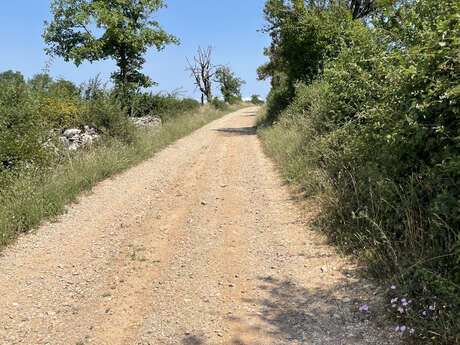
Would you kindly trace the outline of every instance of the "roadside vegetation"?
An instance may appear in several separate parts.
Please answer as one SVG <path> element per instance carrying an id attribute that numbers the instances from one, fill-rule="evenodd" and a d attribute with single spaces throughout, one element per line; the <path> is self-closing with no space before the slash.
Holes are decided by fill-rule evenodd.
<path id="1" fill-rule="evenodd" d="M 136 95 L 132 108 L 136 115 L 156 115 L 163 121 L 161 126 L 136 128 L 110 89 L 104 89 L 96 79 L 80 88 L 67 81 L 53 81 L 48 75 L 37 75 L 26 83 L 20 73 L 8 71 L 0 75 L 0 172 L 0 248 L 20 234 L 36 227 L 46 220 L 51 220 L 64 212 L 67 204 L 75 201 L 82 191 L 89 190 L 98 182 L 145 160 L 169 144 L 229 112 L 236 109 L 242 105 L 227 106 L 219 110 L 210 105 L 200 107 L 199 102 L 191 99 L 181 99 L 174 95 L 164 95 L 145 93 Z M 100 138 L 72 152 L 52 134 L 70 128 L 81 128 L 88 125 L 94 127 L 100 134 Z M 44 79 L 47 87 L 39 87 Z"/>
<path id="2" fill-rule="evenodd" d="M 460 116 L 459 111 L 460 9 L 458 1 L 449 0 L 359 1 L 267 0 L 265 10 L 267 24 L 264 30 L 272 37 L 272 45 L 265 50 L 270 61 L 258 69 L 260 79 L 270 78 L 272 87 L 264 114 L 260 119 L 258 131 L 266 151 L 278 163 L 285 178 L 300 188 L 306 197 L 315 199 L 322 210 L 314 223 L 345 251 L 354 254 L 364 263 L 372 275 L 386 284 L 389 301 L 388 312 L 395 320 L 395 331 L 414 343 L 460 344 L 460 191 L 458 186 L 460 169 Z"/>
<path id="3" fill-rule="evenodd" d="M 98 182 L 148 158 L 169 144 L 228 112 L 241 107 L 240 89 L 233 84 L 231 103 L 211 98 L 206 106 L 194 99 L 180 97 L 180 91 L 166 94 L 144 91 L 157 83 L 142 72 L 147 50 L 152 47 L 162 51 L 168 44 L 179 44 L 179 39 L 165 32 L 152 17 L 160 8 L 167 7 L 163 0 L 121 1 L 75 0 L 52 0 L 51 5 L 52 20 L 45 23 L 43 38 L 47 46 L 46 53 L 52 57 L 60 57 L 78 66 L 85 61 L 91 62 L 108 59 L 115 60 L 117 70 L 112 75 L 112 86 L 108 87 L 97 77 L 80 86 L 64 79 L 55 80 L 47 73 L 37 74 L 27 81 L 20 72 L 8 70 L 0 74 L 0 248 L 22 233 L 38 226 L 44 220 L 51 220 L 65 211 L 65 206 L 76 199 L 82 191 L 89 190 Z M 84 134 L 78 140 L 78 145 L 69 145 L 73 134 Z M 136 127 L 136 118 L 157 125 Z M 229 70 L 225 70 L 231 78 L 236 78 Z"/>

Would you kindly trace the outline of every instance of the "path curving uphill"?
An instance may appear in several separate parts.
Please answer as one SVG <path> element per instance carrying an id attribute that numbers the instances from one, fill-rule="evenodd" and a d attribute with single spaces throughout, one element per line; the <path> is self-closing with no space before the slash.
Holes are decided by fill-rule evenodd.
<path id="1" fill-rule="evenodd" d="M 305 225 L 305 215 L 291 198 L 271 163 L 263 154 L 253 126 L 257 107 L 237 111 L 209 124 L 165 149 L 150 160 L 96 186 L 91 194 L 85 195 L 58 220 L 22 237 L 0 255 L 0 344 L 67 345 L 85 344 L 110 345 L 213 345 L 217 344 L 252 345 L 306 344 L 337 345 L 388 345 L 397 343 L 386 328 L 376 328 L 372 308 L 378 308 L 380 290 L 359 279 L 354 266 L 340 257 Z M 370 311 L 366 313 L 357 310 L 365 296 L 370 297 Z"/>

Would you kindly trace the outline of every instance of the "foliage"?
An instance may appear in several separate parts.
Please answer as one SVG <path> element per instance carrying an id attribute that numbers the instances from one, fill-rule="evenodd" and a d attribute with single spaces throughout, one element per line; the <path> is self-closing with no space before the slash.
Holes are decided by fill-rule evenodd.
<path id="1" fill-rule="evenodd" d="M 82 109 L 79 100 L 54 97 L 45 97 L 38 99 L 38 105 L 37 112 L 44 126 L 51 128 L 69 128 L 77 126 L 79 122 Z"/>
<path id="2" fill-rule="evenodd" d="M 224 110 L 228 108 L 228 104 L 224 101 L 220 100 L 219 98 L 215 97 L 212 101 L 211 103 L 214 108 L 218 110 Z"/>
<path id="3" fill-rule="evenodd" d="M 216 71 L 215 77 L 217 82 L 220 84 L 220 90 L 224 98 L 224 101 L 230 104 L 233 104 L 238 101 L 241 101 L 241 88 L 245 81 L 235 76 L 234 72 L 231 71 L 229 67 L 225 66 L 220 66 Z"/>
<path id="4" fill-rule="evenodd" d="M 0 172 L 4 169 L 10 169 L 20 164 L 31 163 L 40 164 L 47 157 L 46 150 L 42 145 L 45 135 L 39 117 L 34 115 L 34 104 L 29 96 L 27 86 L 22 75 L 18 72 L 7 71 L 7 72 L 0 74 Z"/>
<path id="5" fill-rule="evenodd" d="M 79 119 L 80 125 L 87 125 L 91 127 L 96 128 L 105 135 L 117 138 L 121 140 L 129 143 L 134 140 L 134 126 L 129 119 L 127 114 L 123 109 L 120 103 L 110 95 L 110 91 L 101 86 L 97 79 L 90 81 L 87 86 L 83 89 L 83 93 L 89 97 L 86 101 Z"/>
<path id="6" fill-rule="evenodd" d="M 264 101 L 260 99 L 260 96 L 256 94 L 255 94 L 251 96 L 251 100 L 250 102 L 255 105 L 260 105 L 264 104 Z"/>
<path id="7" fill-rule="evenodd" d="M 187 98 L 181 99 L 177 93 L 160 94 L 162 93 L 155 94 L 151 93 L 139 93 L 135 96 L 132 108 L 133 110 L 133 116 L 137 117 L 142 116 L 155 116 L 160 117 L 164 122 L 170 118 L 188 111 L 194 111 L 200 107 L 200 103 L 194 99 Z"/>
<path id="8" fill-rule="evenodd" d="M 153 84 L 149 77 L 140 72 L 145 60 L 143 56 L 151 46 L 155 46 L 158 51 L 162 50 L 168 43 L 178 43 L 178 39 L 166 32 L 150 17 L 161 8 L 166 6 L 162 0 L 138 0 L 134 1 L 118 0 L 107 1 L 89 0 L 53 0 L 51 7 L 53 21 L 45 23 L 44 41 L 48 46 L 45 51 L 50 55 L 56 55 L 62 57 L 67 61 L 72 61 L 78 66 L 85 60 L 92 62 L 113 57 L 119 70 L 111 75 L 124 101 L 128 98 L 131 91 L 136 90 L 140 87 L 148 87 Z"/>
<path id="9" fill-rule="evenodd" d="M 260 131 L 267 152 L 279 162 L 287 179 L 299 185 L 306 193 L 320 202 L 322 213 L 316 224 L 345 250 L 357 254 L 378 278 L 397 280 L 402 289 L 422 303 L 430 303 L 436 295 L 438 305 L 446 305 L 435 317 L 411 319 L 419 339 L 430 340 L 435 331 L 435 342 L 446 345 L 460 342 L 457 316 L 460 311 L 459 237 L 460 209 L 458 184 L 460 167 L 459 142 L 459 25 L 459 4 L 455 1 L 420 0 L 400 2 L 375 16 L 371 26 L 368 21 L 355 20 L 341 7 L 292 7 L 270 19 L 273 23 L 271 61 L 260 70 L 272 78 L 272 90 L 268 98 L 267 123 L 277 120 L 277 125 Z M 338 23 L 336 30 L 331 25 L 334 19 Z M 304 55 L 310 58 L 302 64 Z M 302 39 L 305 47 L 297 43 Z M 267 1 L 267 7 L 275 2 Z"/>
<path id="10" fill-rule="evenodd" d="M 4 72 L 0 73 L 0 82 L 5 83 L 18 87 L 26 82 L 23 75 L 19 72 L 18 71 L 14 72 L 11 70 L 9 70 Z"/>
<path id="11" fill-rule="evenodd" d="M 27 83 L 32 93 L 38 97 L 42 97 L 48 93 L 49 89 L 53 82 L 53 79 L 49 74 L 45 73 L 38 73 L 40 74 L 36 74 L 30 79 L 29 79 Z"/>

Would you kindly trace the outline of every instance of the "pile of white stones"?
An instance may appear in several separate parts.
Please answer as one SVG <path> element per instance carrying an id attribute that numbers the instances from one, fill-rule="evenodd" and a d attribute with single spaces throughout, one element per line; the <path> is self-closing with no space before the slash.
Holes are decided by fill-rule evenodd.
<path id="1" fill-rule="evenodd" d="M 92 144 L 96 140 L 100 137 L 97 130 L 88 126 L 84 126 L 84 130 L 79 129 L 75 128 L 68 129 L 63 132 L 62 136 L 59 136 L 58 140 L 65 145 L 67 145 L 69 150 L 74 151 L 83 146 Z"/>
<path id="2" fill-rule="evenodd" d="M 162 125 L 162 121 L 161 118 L 154 116 L 145 116 L 143 117 L 132 117 L 130 118 L 134 125 L 139 126 L 152 126 L 150 127 L 156 126 L 160 126 Z"/>
<path id="3" fill-rule="evenodd" d="M 82 147 L 90 145 L 101 136 L 97 129 L 88 126 L 84 126 L 84 129 L 72 128 L 63 131 L 56 129 L 49 131 L 50 139 L 43 145 L 56 148 L 52 143 L 53 137 L 58 139 L 58 141 L 71 151 L 74 151 Z M 161 118 L 154 116 L 146 116 L 142 117 L 134 117 L 130 118 L 134 125 L 140 127 L 152 127 L 161 126 L 162 122 Z"/>

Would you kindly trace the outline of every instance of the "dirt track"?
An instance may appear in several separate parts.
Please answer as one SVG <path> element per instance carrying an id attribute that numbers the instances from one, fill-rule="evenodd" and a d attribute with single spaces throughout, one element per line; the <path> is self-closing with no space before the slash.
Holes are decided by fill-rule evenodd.
<path id="1" fill-rule="evenodd" d="M 358 279 L 353 265 L 341 258 L 305 225 L 305 215 L 291 199 L 270 162 L 264 157 L 253 127 L 257 108 L 246 108 L 214 122 L 172 145 L 148 161 L 114 178 L 101 183 L 55 223 L 45 225 L 33 233 L 23 236 L 0 256 L 0 344 L 28 344 L 73 345 L 77 344 L 132 345 L 182 344 L 191 345 L 237 344 L 242 345 L 314 344 L 330 345 L 395 344 L 388 329 L 377 330 L 372 320 L 379 305 L 375 287 Z M 370 312 L 357 312 L 363 297 L 370 297 Z"/>

